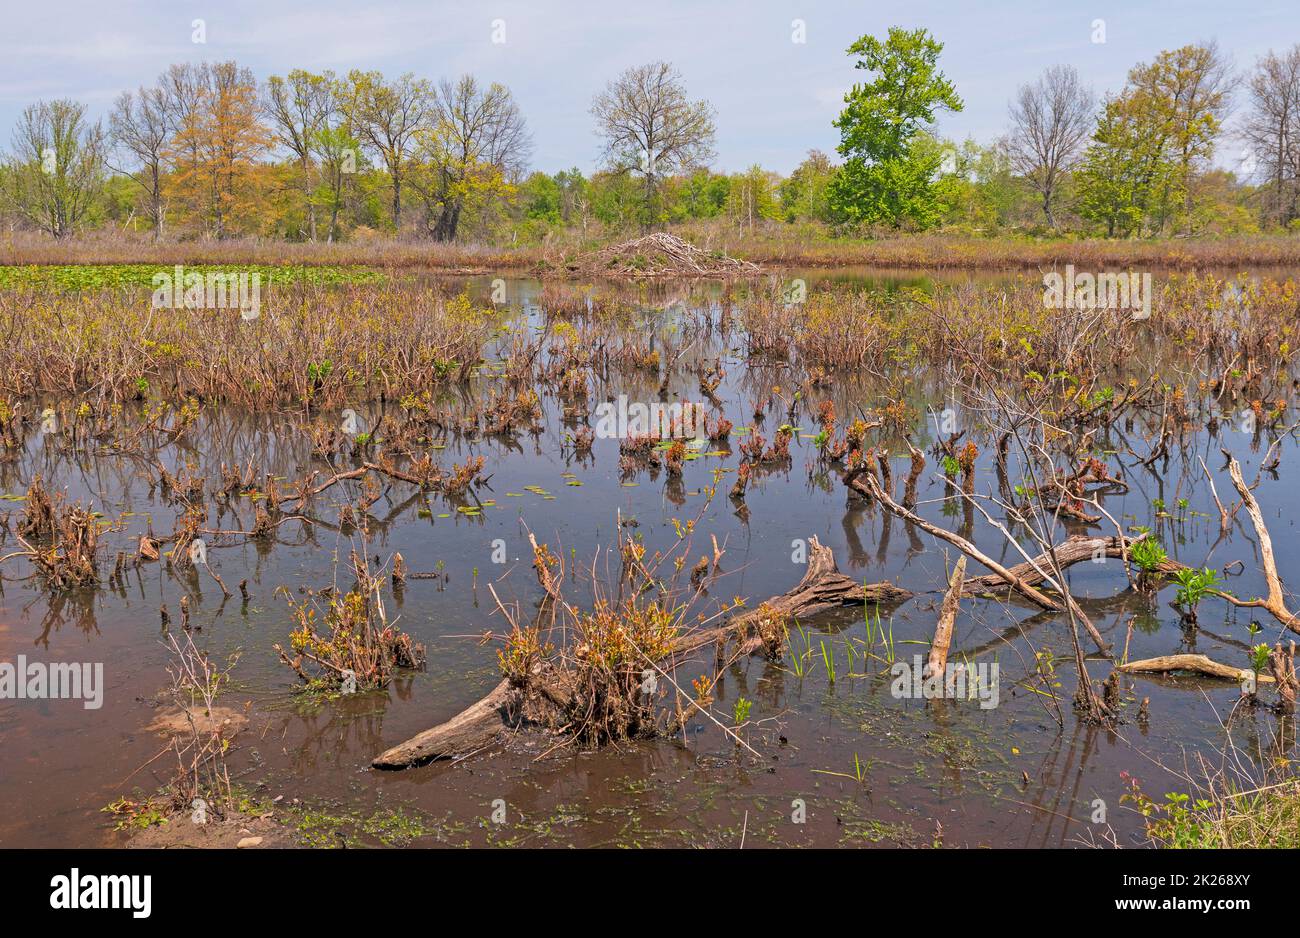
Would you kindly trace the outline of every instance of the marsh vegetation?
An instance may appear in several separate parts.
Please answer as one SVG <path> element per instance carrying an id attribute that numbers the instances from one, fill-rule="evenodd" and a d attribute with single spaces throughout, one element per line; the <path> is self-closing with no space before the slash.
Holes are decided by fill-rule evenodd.
<path id="1" fill-rule="evenodd" d="M 187 819 L 199 797 L 220 817 L 255 802 L 272 815 L 405 819 L 379 843 L 732 843 L 743 826 L 750 843 L 1126 844 L 1262 840 L 1286 818 L 1294 712 L 1292 495 L 1286 480 L 1295 445 L 1297 286 L 1285 271 L 1157 273 L 1149 319 L 1118 310 L 1045 308 L 1041 277 L 857 277 L 796 270 L 714 279 L 524 279 L 448 278 L 395 267 L 270 278 L 256 320 L 228 310 L 154 308 L 148 285 L 129 275 L 43 289 L 18 279 L 1 292 L 0 593 L 5 654 L 34 646 L 50 659 L 103 659 L 110 684 L 103 715 L 89 725 L 53 702 L 44 721 L 6 710 L 0 726 L 36 755 L 0 785 L 62 775 L 0 833 L 7 843 L 69 842 Z M 706 419 L 689 439 L 672 424 L 618 438 L 597 432 L 599 406 L 618 400 L 701 404 Z M 924 657 L 926 674 L 961 674 L 961 695 L 900 694 L 897 669 Z M 1249 825 L 1237 817 L 1256 792 L 1268 801 Z"/>

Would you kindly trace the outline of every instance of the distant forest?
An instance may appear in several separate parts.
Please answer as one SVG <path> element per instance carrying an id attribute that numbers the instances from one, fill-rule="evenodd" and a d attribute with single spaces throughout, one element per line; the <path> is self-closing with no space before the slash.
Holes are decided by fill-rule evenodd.
<path id="1" fill-rule="evenodd" d="M 103 120 L 92 120 L 84 104 L 70 100 L 39 101 L 24 110 L 0 163 L 0 222 L 9 231 L 41 231 L 58 240 L 98 229 L 167 240 L 249 237 L 295 241 L 357 241 L 393 237 L 512 246 L 689 224 L 715 225 L 745 236 L 786 226 L 824 237 L 935 230 L 981 235 L 1013 233 L 1091 237 L 1185 237 L 1300 229 L 1300 45 L 1264 56 L 1242 72 L 1214 42 L 1184 46 L 1132 67 L 1123 88 L 1099 95 L 1068 65 L 1053 66 L 1009 100 L 1005 134 L 991 142 L 946 140 L 934 132 L 940 114 L 962 110 L 960 91 L 942 72 L 942 44 L 925 30 L 892 29 L 883 37 L 863 36 L 847 50 L 860 81 L 845 95 L 836 154 L 813 151 L 786 177 L 754 165 L 739 174 L 711 170 L 718 114 L 709 102 L 692 98 L 678 71 L 665 61 L 627 69 L 587 104 L 594 131 L 603 143 L 599 172 L 542 172 L 531 167 L 532 144 L 526 118 L 508 87 L 469 75 L 441 80 L 368 71 L 316 74 L 298 69 L 263 80 L 233 61 L 170 66 L 155 82 L 121 94 Z"/>

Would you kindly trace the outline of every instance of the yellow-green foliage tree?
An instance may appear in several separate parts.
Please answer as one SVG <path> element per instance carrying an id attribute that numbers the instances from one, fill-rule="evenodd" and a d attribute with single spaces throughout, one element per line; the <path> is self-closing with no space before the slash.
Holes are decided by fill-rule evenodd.
<path id="1" fill-rule="evenodd" d="M 251 71 L 232 61 L 212 64 L 172 66 L 162 82 L 175 133 L 165 152 L 174 169 L 165 188 L 217 239 L 260 228 L 265 219 L 260 195 L 258 159 L 268 150 L 272 139 L 268 128 L 261 122 L 256 80 Z"/>
<path id="2" fill-rule="evenodd" d="M 391 189 L 391 220 L 394 229 L 400 231 L 403 185 L 407 177 L 417 134 L 429 126 L 434 104 L 434 92 L 429 82 L 408 73 L 388 82 L 380 72 L 352 70 L 342 91 L 340 102 L 352 132 L 371 150 L 388 173 Z"/>
<path id="3" fill-rule="evenodd" d="M 1161 52 L 1151 64 L 1140 64 L 1130 71 L 1124 92 L 1106 102 L 1091 145 L 1085 153 L 1079 181 L 1079 211 L 1086 217 L 1104 226 L 1108 235 L 1148 234 L 1154 236 L 1185 228 L 1193 218 L 1193 178 L 1209 164 L 1228 103 L 1231 72 L 1217 47 L 1210 43 Z"/>
<path id="4" fill-rule="evenodd" d="M 496 83 L 483 87 L 473 76 L 465 75 L 455 82 L 442 82 L 436 91 L 430 123 L 417 132 L 415 168 L 411 175 L 413 185 L 425 204 L 426 228 L 436 241 L 454 241 L 464 216 L 485 214 L 511 196 L 531 150 L 531 141 L 522 114 L 506 86 Z"/>
<path id="5" fill-rule="evenodd" d="M 69 100 L 36 103 L 25 109 L 14 137 L 15 157 L 4 177 L 4 199 L 31 223 L 58 240 L 73 235 L 88 217 L 103 186 L 103 133 L 99 124 L 90 124 L 85 117 L 85 106 Z"/>
<path id="6" fill-rule="evenodd" d="M 337 110 L 335 95 L 337 83 L 332 72 L 315 74 L 302 70 L 292 70 L 287 77 L 273 76 L 267 81 L 264 97 L 264 109 L 270 121 L 276 144 L 290 155 L 296 172 L 298 189 L 302 195 L 302 209 L 305 221 L 303 234 L 311 241 L 317 240 L 318 190 L 325 184 L 324 163 L 318 159 L 322 139 L 327 139 Z"/>

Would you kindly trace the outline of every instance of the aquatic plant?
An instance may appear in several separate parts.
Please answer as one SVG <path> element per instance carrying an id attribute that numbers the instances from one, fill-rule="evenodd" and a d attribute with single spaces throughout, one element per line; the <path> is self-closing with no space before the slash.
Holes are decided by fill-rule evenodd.
<path id="1" fill-rule="evenodd" d="M 1138 541 L 1129 548 L 1129 556 L 1133 563 L 1137 565 L 1142 573 L 1149 574 L 1156 572 L 1167 559 L 1167 555 L 1161 543 L 1153 538 L 1148 537 Z"/>
<path id="2" fill-rule="evenodd" d="M 169 389 L 169 393 L 260 407 L 306 402 L 322 407 L 337 406 L 350 399 L 372 399 L 401 388 L 438 386 L 470 372 L 490 335 L 494 314 L 433 289 L 390 285 L 325 287 L 305 284 L 267 289 L 259 316 L 246 322 L 237 311 L 221 309 L 154 309 L 147 288 L 129 287 L 117 292 L 48 293 L 29 286 L 0 291 L 0 392 L 23 397 L 39 393 L 75 394 L 94 388 L 100 397 L 123 402 L 139 397 L 141 384 Z"/>
<path id="3" fill-rule="evenodd" d="M 1183 569 L 1176 572 L 1174 578 L 1178 585 L 1175 602 L 1185 610 L 1184 615 L 1188 621 L 1195 622 L 1197 618 L 1197 608 L 1205 596 L 1218 590 L 1218 572 L 1207 568 L 1197 569 Z"/>
<path id="4" fill-rule="evenodd" d="M 282 662 L 294 672 L 305 685 L 349 693 L 386 686 L 398 669 L 415 669 L 424 666 L 426 655 L 424 646 L 388 622 L 381 596 L 384 577 L 370 573 L 364 554 L 353 551 L 350 565 L 356 579 L 355 587 L 340 595 L 332 590 L 308 594 L 308 598 L 301 600 L 282 587 L 295 628 L 291 631 L 288 652 L 278 643 L 272 646 Z"/>

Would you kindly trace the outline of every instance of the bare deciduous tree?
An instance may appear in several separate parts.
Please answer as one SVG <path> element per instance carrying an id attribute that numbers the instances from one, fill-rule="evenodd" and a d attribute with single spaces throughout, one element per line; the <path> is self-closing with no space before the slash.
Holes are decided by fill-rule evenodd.
<path id="1" fill-rule="evenodd" d="M 1249 81 L 1251 109 L 1244 122 L 1243 134 L 1258 161 L 1258 173 L 1268 182 L 1262 214 L 1284 227 L 1300 215 L 1300 43 L 1280 55 L 1272 52 L 1260 59 Z"/>
<path id="2" fill-rule="evenodd" d="M 116 101 L 110 116 L 110 140 L 136 164 L 137 168 L 125 173 L 137 182 L 145 191 L 155 241 L 163 237 L 165 222 L 165 203 L 162 185 L 166 169 L 165 152 L 171 132 L 166 109 L 166 99 L 162 88 L 141 86 L 136 93 L 124 92 Z"/>
<path id="3" fill-rule="evenodd" d="M 343 103 L 354 132 L 375 151 L 388 170 L 392 186 L 392 211 L 394 227 L 401 231 L 401 195 L 415 134 L 428 124 L 434 102 L 434 93 L 428 81 L 407 73 L 392 81 L 385 81 L 382 73 L 353 71 L 348 76 L 349 86 Z"/>
<path id="4" fill-rule="evenodd" d="M 712 158 L 715 129 L 713 108 L 706 100 L 690 101 L 679 74 L 667 61 L 627 69 L 594 98 L 591 108 L 599 133 L 605 138 L 605 159 L 611 171 L 640 173 L 644 180 L 645 212 L 643 227 L 648 229 L 657 217 L 657 197 L 660 178 L 675 172 L 686 171 L 706 163 Z"/>
<path id="5" fill-rule="evenodd" d="M 1049 225 L 1057 227 L 1053 205 L 1063 179 L 1077 160 L 1091 128 L 1095 100 L 1091 90 L 1081 85 L 1077 71 L 1071 66 L 1052 66 L 1034 83 L 1021 86 L 1009 109 L 1013 127 L 1006 144 L 1013 169 L 1030 183 L 1041 198 L 1041 205 Z"/>

